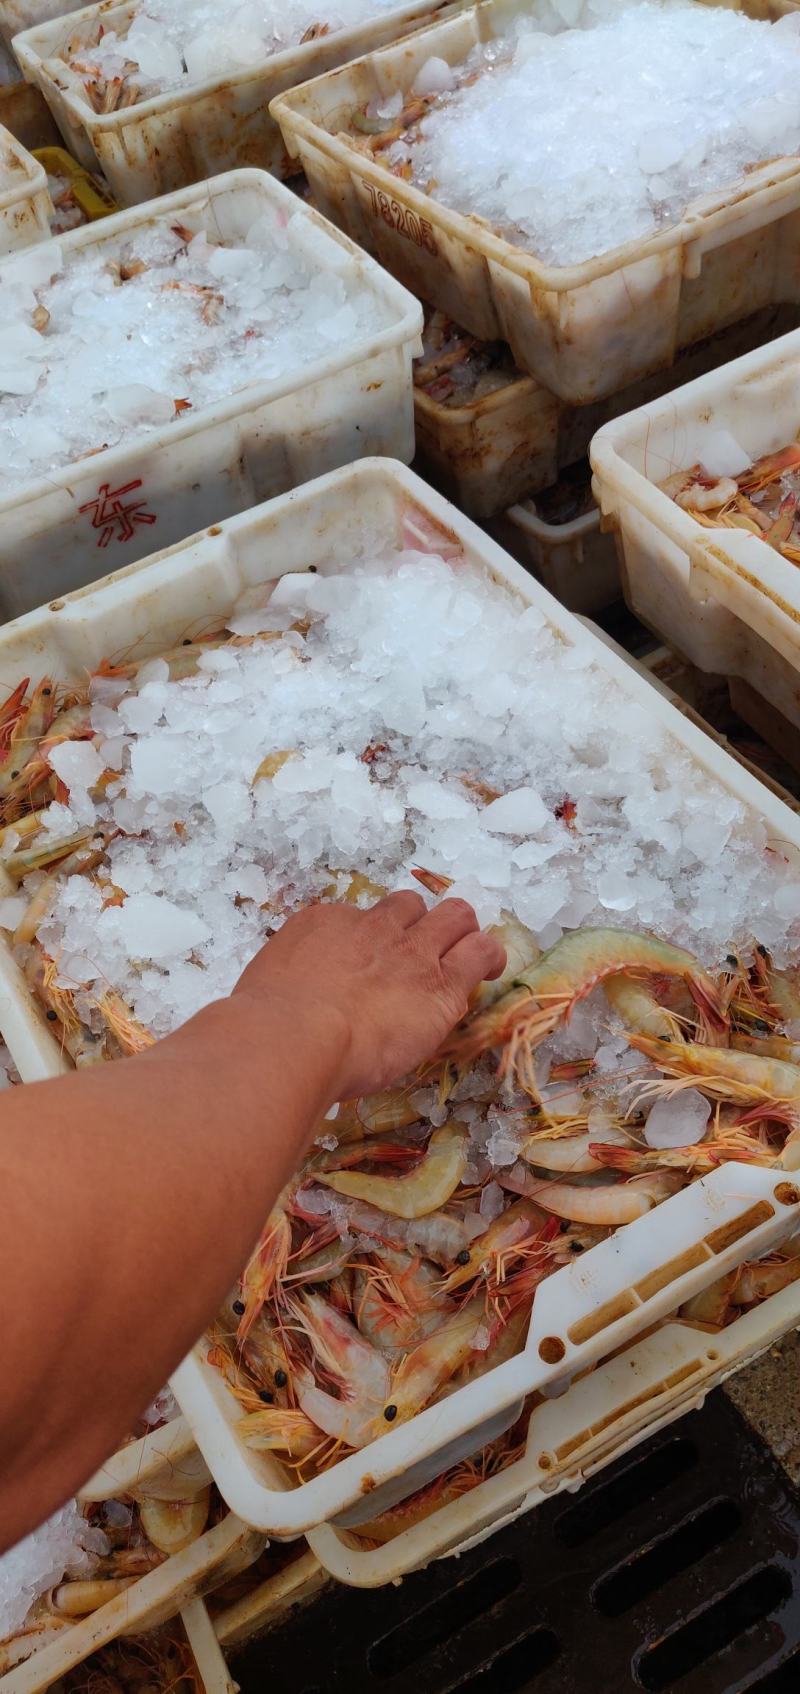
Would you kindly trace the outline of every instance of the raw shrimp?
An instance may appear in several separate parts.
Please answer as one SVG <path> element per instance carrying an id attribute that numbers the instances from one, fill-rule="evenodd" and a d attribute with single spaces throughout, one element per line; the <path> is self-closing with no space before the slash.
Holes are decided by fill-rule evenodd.
<path id="1" fill-rule="evenodd" d="M 447 1202 L 460 1182 L 466 1165 L 468 1137 L 464 1125 L 451 1121 L 433 1132 L 426 1152 L 416 1169 L 408 1175 L 396 1177 L 376 1176 L 354 1172 L 319 1173 L 319 1182 L 339 1193 L 374 1205 L 390 1215 L 408 1219 L 415 1219 L 437 1211 Z"/>
<path id="2" fill-rule="evenodd" d="M 242 1294 L 245 1308 L 238 1329 L 238 1339 L 242 1344 L 263 1306 L 286 1273 L 292 1242 L 291 1225 L 280 1200 L 274 1207 L 260 1240 L 245 1270 L 242 1280 Z"/>
<path id="3" fill-rule="evenodd" d="M 147 1050 L 155 1044 L 156 1038 L 134 1015 L 121 996 L 111 989 L 106 989 L 95 1002 L 106 1026 L 124 1055 L 131 1056 Z"/>
<path id="4" fill-rule="evenodd" d="M 34 893 L 14 933 L 14 945 L 34 940 L 54 900 L 61 881 L 73 874 L 85 874 L 98 867 L 103 859 L 109 842 L 113 837 L 112 832 L 96 831 L 91 836 L 85 831 L 82 837 L 72 836 L 72 850 L 68 848 L 66 840 L 62 838 L 61 847 L 67 850 L 67 855 Z M 37 853 L 37 843 L 28 852 L 11 855 L 5 866 L 11 873 L 26 874 L 18 868 L 23 860 Z M 39 848 L 40 859 L 45 850 Z"/>
<path id="5" fill-rule="evenodd" d="M 712 1283 L 689 1300 L 679 1310 L 679 1318 L 716 1329 L 722 1328 L 728 1320 L 732 1291 L 741 1271 L 739 1266 Z"/>
<path id="6" fill-rule="evenodd" d="M 505 1212 L 495 1219 L 470 1247 L 459 1254 L 457 1264 L 443 1284 L 443 1291 L 448 1294 L 470 1282 L 481 1273 L 489 1274 L 493 1261 L 503 1266 L 515 1257 L 523 1256 L 535 1246 L 540 1232 L 547 1221 L 544 1213 L 523 1199 L 510 1205 Z"/>
<path id="7" fill-rule="evenodd" d="M 481 1293 L 473 1297 L 459 1313 L 450 1319 L 403 1358 L 393 1373 L 382 1414 L 385 1427 L 392 1423 L 406 1421 L 424 1407 L 467 1361 L 474 1349 L 476 1335 L 486 1319 L 485 1295 Z"/>
<path id="8" fill-rule="evenodd" d="M 691 1043 L 671 1043 L 631 1034 L 631 1044 L 655 1062 L 660 1069 L 678 1080 L 674 1083 L 645 1083 L 640 1096 L 661 1092 L 671 1093 L 681 1088 L 696 1085 L 711 1098 L 752 1106 L 762 1106 L 769 1114 L 794 1120 L 794 1113 L 800 1111 L 800 1067 L 772 1058 L 763 1058 L 748 1052 L 707 1047 Z"/>
<path id="9" fill-rule="evenodd" d="M 789 974 L 775 969 L 769 955 L 765 949 L 757 948 L 754 956 L 753 973 L 756 983 L 756 990 L 767 1003 L 769 1010 L 776 1012 L 785 1023 L 800 1019 L 800 992 Z"/>
<path id="10" fill-rule="evenodd" d="M 54 716 L 56 701 L 55 685 L 50 677 L 44 677 L 35 688 L 28 705 L 17 717 L 9 739 L 8 750 L 0 761 L 0 801 L 7 801 L 18 779 L 23 776 L 26 768 L 37 752 L 40 743 Z"/>
<path id="11" fill-rule="evenodd" d="M 522 972 L 511 990 L 491 1008 L 463 1022 L 439 1051 L 439 1060 L 465 1067 L 491 1048 L 502 1048 L 501 1074 L 516 1074 L 522 1085 L 536 1097 L 536 1084 L 532 1060 L 533 1049 L 569 1014 L 576 1003 L 587 996 L 597 983 L 622 971 L 634 978 L 647 975 L 677 977 L 686 983 L 703 1017 L 716 1024 L 722 1022 L 718 988 L 690 954 L 655 937 L 610 929 L 584 929 L 566 935 L 532 967 Z"/>
<path id="12" fill-rule="evenodd" d="M 360 1332 L 374 1345 L 390 1356 L 415 1346 L 440 1326 L 453 1309 L 451 1302 L 441 1291 L 439 1277 L 433 1266 L 407 1255 L 385 1249 L 373 1256 L 374 1262 L 356 1269 L 354 1279 L 354 1316 Z"/>
<path id="13" fill-rule="evenodd" d="M 737 1306 L 747 1306 L 770 1297 L 800 1278 L 800 1257 L 774 1259 L 740 1265 L 731 1296 L 732 1303 Z"/>
<path id="14" fill-rule="evenodd" d="M 519 1163 L 507 1171 L 497 1172 L 497 1179 L 502 1187 L 533 1200 L 542 1208 L 571 1221 L 615 1228 L 642 1216 L 683 1186 L 683 1176 L 673 1171 L 659 1171 L 652 1175 L 638 1176 L 629 1181 L 589 1187 L 563 1182 L 555 1182 L 535 1178 L 525 1165 Z"/>
<path id="15" fill-rule="evenodd" d="M 666 1148 L 654 1149 L 612 1144 L 592 1143 L 591 1150 L 599 1165 L 617 1170 L 627 1175 L 637 1175 L 665 1169 L 681 1170 L 693 1176 L 706 1175 L 726 1161 L 737 1160 L 772 1165 L 777 1161 L 769 1146 L 742 1126 L 727 1130 L 695 1144 Z"/>
<path id="16" fill-rule="evenodd" d="M 247 1446 L 256 1451 L 275 1452 L 300 1463 L 324 1452 L 327 1443 L 318 1426 L 299 1408 L 265 1407 L 248 1414 L 237 1422 L 237 1432 Z"/>
<path id="17" fill-rule="evenodd" d="M 263 1308 L 252 1322 L 244 1339 L 238 1344 L 241 1358 L 252 1375 L 258 1390 L 270 1393 L 275 1403 L 282 1407 L 288 1406 L 289 1398 L 287 1390 L 290 1362 L 284 1339 L 271 1313 Z M 235 1338 L 241 1303 L 231 1295 L 222 1310 L 221 1317 L 231 1338 Z"/>
<path id="18" fill-rule="evenodd" d="M 608 977 L 603 984 L 604 993 L 610 1005 L 627 1027 L 640 1033 L 668 1040 L 678 1039 L 680 1035 L 680 1021 L 673 1013 L 661 1006 L 644 985 L 623 972 Z"/>
<path id="19" fill-rule="evenodd" d="M 469 1245 L 470 1235 L 461 1219 L 439 1211 L 411 1220 L 393 1217 L 362 1201 L 328 1195 L 335 1208 L 333 1214 L 339 1222 L 356 1236 L 364 1236 L 400 1250 L 416 1251 L 437 1263 L 448 1266 Z"/>
<path id="20" fill-rule="evenodd" d="M 602 1167 L 590 1150 L 590 1136 L 588 1131 L 582 1135 L 557 1137 L 530 1135 L 520 1148 L 521 1157 L 532 1166 L 552 1171 L 582 1174 L 596 1171 Z"/>
<path id="21" fill-rule="evenodd" d="M 298 1403 L 311 1421 L 324 1433 L 354 1448 L 363 1446 L 374 1437 L 376 1420 L 387 1400 L 390 1378 L 388 1365 L 381 1353 L 363 1338 L 353 1324 L 319 1295 L 308 1293 L 287 1298 L 289 1318 L 308 1338 L 318 1365 L 340 1393 L 339 1399 L 319 1388 L 310 1372 L 300 1364 L 295 1367 L 294 1379 Z"/>
<path id="22" fill-rule="evenodd" d="M 756 1036 L 736 1031 L 731 1034 L 730 1045 L 732 1049 L 760 1056 L 765 1059 L 779 1059 L 800 1069 L 800 1043 L 782 1035 Z"/>
<path id="23" fill-rule="evenodd" d="M 155 1548 L 169 1556 L 182 1550 L 201 1535 L 207 1524 L 210 1505 L 210 1487 L 188 1500 L 165 1500 L 145 1498 L 140 1502 L 139 1515 L 142 1529 Z"/>
<path id="24" fill-rule="evenodd" d="M 372 1096 L 364 1096 L 355 1102 L 355 1112 L 358 1123 L 372 1135 L 399 1131 L 420 1121 L 420 1111 L 414 1107 L 408 1091 L 399 1089 Z"/>

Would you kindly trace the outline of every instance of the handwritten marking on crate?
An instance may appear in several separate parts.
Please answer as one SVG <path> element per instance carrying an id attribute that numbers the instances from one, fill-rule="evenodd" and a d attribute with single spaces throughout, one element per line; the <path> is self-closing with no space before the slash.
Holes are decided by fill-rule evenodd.
<path id="1" fill-rule="evenodd" d="M 380 217 L 392 229 L 432 255 L 438 254 L 438 247 L 431 222 L 419 216 L 412 210 L 403 206 L 396 200 L 364 179 L 362 183 L 369 197 L 373 214 Z"/>
<path id="2" fill-rule="evenodd" d="M 157 521 L 157 515 L 146 510 L 146 497 L 126 503 L 124 497 L 142 487 L 142 479 L 136 479 L 113 491 L 107 483 L 99 486 L 97 497 L 79 508 L 80 514 L 92 512 L 92 528 L 100 531 L 97 542 L 97 547 L 105 549 L 114 538 L 122 544 L 133 539 L 137 525 L 154 525 Z"/>

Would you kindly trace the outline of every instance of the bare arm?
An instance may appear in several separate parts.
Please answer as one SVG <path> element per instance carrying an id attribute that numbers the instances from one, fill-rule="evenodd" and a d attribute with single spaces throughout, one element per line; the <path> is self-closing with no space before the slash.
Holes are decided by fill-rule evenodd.
<path id="1" fill-rule="evenodd" d="M 232 997 L 208 1008 L 145 1055 L 4 1095 L 0 1141 L 4 1215 L 0 1241 L 0 1327 L 4 1338 L 0 1422 L 0 1548 L 12 1544 L 70 1495 L 114 1449 L 210 1320 L 243 1267 L 274 1201 L 333 1102 L 386 1086 L 430 1055 L 465 1009 L 468 995 L 481 979 L 503 970 L 503 948 L 480 932 L 470 907 L 448 900 L 428 914 L 418 894 L 393 895 L 366 914 L 338 906 L 314 908 L 291 920 L 248 967 Z"/>

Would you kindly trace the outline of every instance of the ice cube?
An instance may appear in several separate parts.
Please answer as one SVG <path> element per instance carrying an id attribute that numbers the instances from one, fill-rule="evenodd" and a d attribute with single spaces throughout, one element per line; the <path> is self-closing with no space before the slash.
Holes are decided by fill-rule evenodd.
<path id="1" fill-rule="evenodd" d="M 175 415 L 175 399 L 144 384 L 135 383 L 107 390 L 102 398 L 107 412 L 117 423 L 137 425 L 146 424 L 157 426 L 171 422 Z"/>
<path id="2" fill-rule="evenodd" d="M 667 1097 L 658 1100 L 651 1109 L 644 1127 L 644 1136 L 648 1146 L 659 1149 L 694 1145 L 704 1139 L 711 1113 L 711 1104 L 697 1089 L 679 1090 Z"/>
<path id="3" fill-rule="evenodd" d="M 412 93 L 422 97 L 447 91 L 455 86 L 454 73 L 446 60 L 434 55 L 427 59 L 418 72 L 412 87 Z"/>
<path id="4" fill-rule="evenodd" d="M 800 881 L 785 882 L 775 893 L 773 903 L 776 912 L 788 921 L 792 921 L 800 915 Z"/>
<path id="5" fill-rule="evenodd" d="M 484 807 L 480 815 L 482 827 L 493 833 L 523 836 L 535 833 L 552 820 L 552 814 L 534 787 L 523 786 L 504 794 Z"/>
<path id="6" fill-rule="evenodd" d="M 692 424 L 688 430 L 684 448 L 687 464 L 701 463 L 710 475 L 717 477 L 727 477 L 736 478 L 752 465 L 752 458 L 726 427 L 710 422 Z"/>
<path id="7" fill-rule="evenodd" d="M 194 949 L 208 940 L 211 933 L 209 926 L 195 913 L 162 896 L 143 893 L 131 895 L 121 907 L 109 908 L 102 912 L 96 924 L 100 937 L 106 931 L 125 947 L 130 958 L 165 962 L 185 957 Z"/>
<path id="8" fill-rule="evenodd" d="M 686 136 L 684 131 L 678 128 L 668 129 L 656 125 L 652 130 L 648 130 L 640 139 L 637 154 L 638 162 L 642 171 L 648 176 L 666 172 L 672 167 L 680 163 L 686 151 Z"/>
<path id="9" fill-rule="evenodd" d="M 74 788 L 86 791 L 98 782 L 106 767 L 104 762 L 91 742 L 87 741 L 66 741 L 53 747 L 49 756 L 50 765 L 57 775 L 70 791 Z"/>

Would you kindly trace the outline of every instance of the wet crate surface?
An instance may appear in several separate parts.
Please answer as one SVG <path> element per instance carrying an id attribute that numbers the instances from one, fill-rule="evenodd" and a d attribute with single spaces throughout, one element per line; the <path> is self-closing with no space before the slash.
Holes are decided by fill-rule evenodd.
<path id="1" fill-rule="evenodd" d="M 277 1680 L 283 1694 L 450 1694 L 710 1694 L 796 1694 L 800 1686 L 800 1503 L 777 1464 L 719 1392 L 703 1408 L 651 1440 L 574 1495 L 561 1495 L 456 1561 L 442 1560 L 395 1587 L 368 1592 L 332 1587 L 279 1630 L 255 1643 L 232 1664 L 243 1694 L 256 1694 Z"/>

